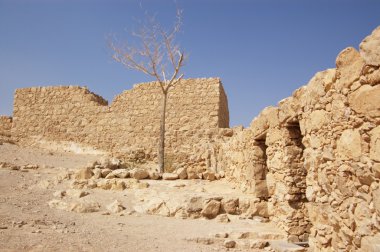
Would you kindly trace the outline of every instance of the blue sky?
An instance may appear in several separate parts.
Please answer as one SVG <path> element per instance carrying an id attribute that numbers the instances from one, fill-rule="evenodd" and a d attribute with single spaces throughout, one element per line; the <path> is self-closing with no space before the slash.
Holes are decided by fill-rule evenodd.
<path id="1" fill-rule="evenodd" d="M 305 84 L 316 72 L 329 68 L 335 67 L 335 58 L 340 51 L 349 46 L 357 48 L 361 40 L 380 24 L 380 0 L 322 0 L 318 1 L 298 0 L 259 1 L 251 0 L 177 0 L 177 4 L 184 10 L 184 26 L 179 41 L 189 55 L 188 62 L 184 68 L 185 78 L 206 77 L 221 77 L 229 100 L 231 126 L 242 125 L 248 126 L 252 119 L 266 106 L 275 105 L 282 99 L 290 95 L 297 88 Z M 130 89 L 133 84 L 150 80 L 140 73 L 128 70 L 111 59 L 111 51 L 107 48 L 106 37 L 109 33 L 123 34 L 126 29 L 132 30 L 136 25 L 135 19 L 141 19 L 145 10 L 157 14 L 160 21 L 165 24 L 171 24 L 175 14 L 175 5 L 173 0 L 140 1 L 102 0 L 0 0 L 0 114 L 11 115 L 14 89 L 22 87 L 56 85 L 75 85 L 88 86 L 90 90 L 112 102 L 113 97 L 126 89 Z"/>

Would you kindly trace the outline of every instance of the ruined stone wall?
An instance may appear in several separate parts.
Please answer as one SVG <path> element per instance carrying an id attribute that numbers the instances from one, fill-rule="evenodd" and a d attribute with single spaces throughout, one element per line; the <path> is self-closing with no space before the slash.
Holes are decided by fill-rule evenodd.
<path id="1" fill-rule="evenodd" d="M 278 107 L 271 107 L 264 110 L 252 122 L 249 128 L 233 136 L 219 147 L 219 167 L 234 181 L 256 197 L 267 190 L 269 196 L 260 200 L 267 200 L 268 216 L 287 232 L 290 241 L 308 240 L 314 251 L 376 251 L 379 245 L 380 215 L 380 59 L 380 26 L 360 44 L 360 52 L 353 48 L 347 48 L 338 55 L 336 62 L 336 68 L 317 73 L 308 84 L 295 91 L 292 96 L 279 102 Z M 259 145 L 265 151 L 265 155 L 257 151 Z"/>
<path id="2" fill-rule="evenodd" d="M 85 88 L 72 86 L 66 87 L 46 87 L 18 89 L 15 94 L 12 136 L 17 140 L 25 144 L 59 142 L 73 143 L 118 154 L 139 153 L 143 159 L 150 160 L 155 159 L 157 151 L 162 97 L 158 83 L 153 82 L 135 85 L 133 89 L 124 92 L 116 97 L 110 106 L 103 98 L 92 93 Z M 183 80 L 172 88 L 168 96 L 166 120 L 168 154 L 190 146 L 192 148 L 195 142 L 203 138 L 210 138 L 207 130 L 229 127 L 228 106 L 227 99 L 220 80 L 215 78 L 209 79 L 197 79 Z"/>
<path id="3" fill-rule="evenodd" d="M 9 140 L 11 136 L 12 118 L 13 117 L 4 116 L 0 116 L 0 142 Z"/>

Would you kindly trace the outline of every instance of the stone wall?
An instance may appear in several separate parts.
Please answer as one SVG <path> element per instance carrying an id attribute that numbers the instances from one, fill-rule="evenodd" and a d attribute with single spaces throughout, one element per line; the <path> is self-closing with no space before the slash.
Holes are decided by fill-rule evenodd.
<path id="1" fill-rule="evenodd" d="M 380 225 L 380 59 L 380 26 L 360 44 L 360 54 L 355 48 L 347 48 L 340 53 L 336 60 L 336 69 L 330 69 L 317 73 L 308 84 L 295 91 L 292 96 L 279 102 L 278 107 L 270 107 L 263 110 L 252 122 L 250 127 L 233 136 L 219 147 L 218 169 L 224 169 L 229 178 L 255 197 L 267 202 L 268 216 L 287 232 L 290 241 L 299 241 L 308 240 L 314 251 L 375 251 L 380 245 L 379 235 Z"/>
<path id="2" fill-rule="evenodd" d="M 4 116 L 0 116 L 0 142 L 5 141 L 9 141 L 9 140 L 11 137 L 12 118 L 13 117 Z"/>
<path id="3" fill-rule="evenodd" d="M 41 87 L 17 89 L 15 95 L 12 134 L 13 138 L 24 144 L 45 143 L 49 146 L 53 142 L 57 143 L 76 144 L 82 148 L 88 147 L 125 155 L 129 153 L 141 155 L 147 160 L 155 160 L 157 153 L 159 131 L 161 100 L 161 90 L 156 82 L 135 85 L 133 89 L 124 92 L 116 97 L 110 106 L 103 98 L 92 93 L 86 88 L 74 86 L 48 87 Z M 220 79 L 214 78 L 208 79 L 197 79 L 183 80 L 172 88 L 168 96 L 166 119 L 168 154 L 179 151 L 184 148 L 191 147 L 202 138 L 209 138 L 208 130 L 229 127 L 228 104 Z"/>
<path id="4" fill-rule="evenodd" d="M 279 102 L 277 107 L 267 107 L 255 118 L 247 130 L 240 127 L 228 129 L 229 121 L 227 99 L 219 79 L 206 79 L 184 80 L 169 95 L 167 121 L 167 161 L 179 167 L 184 166 L 198 174 L 205 170 L 224 171 L 227 178 L 253 197 L 254 209 L 250 212 L 269 218 L 287 232 L 289 241 L 309 241 L 312 251 L 377 251 L 380 245 L 380 26 L 360 44 L 360 52 L 351 47 L 341 51 L 336 60 L 336 68 L 317 73 L 306 86 L 299 88 L 289 97 Z M 100 97 L 81 87 L 56 87 L 21 89 L 16 91 L 12 135 L 20 143 L 34 143 L 46 141 L 75 143 L 129 156 L 133 159 L 146 160 L 155 160 L 156 154 L 159 121 L 160 95 L 157 83 L 139 84 L 116 97 L 110 106 Z"/>

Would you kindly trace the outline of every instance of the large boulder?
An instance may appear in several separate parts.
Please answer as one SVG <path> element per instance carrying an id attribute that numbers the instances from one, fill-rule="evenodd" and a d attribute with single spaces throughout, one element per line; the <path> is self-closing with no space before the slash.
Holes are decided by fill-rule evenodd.
<path id="1" fill-rule="evenodd" d="M 360 47 L 360 53 L 366 64 L 376 66 L 380 66 L 380 26 L 373 31 L 371 35 L 368 36 L 361 42 Z"/>

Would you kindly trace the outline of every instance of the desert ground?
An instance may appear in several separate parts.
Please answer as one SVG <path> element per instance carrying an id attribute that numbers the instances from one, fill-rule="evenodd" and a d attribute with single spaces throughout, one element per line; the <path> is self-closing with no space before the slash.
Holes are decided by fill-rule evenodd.
<path id="1" fill-rule="evenodd" d="M 87 187 L 79 189 L 73 178 L 78 171 L 90 163 L 103 158 L 99 155 L 91 155 L 45 150 L 32 147 L 22 147 L 4 142 L 0 147 L 0 251 L 230 251 L 281 251 L 288 246 L 291 251 L 304 251 L 303 247 L 294 248 L 284 242 L 284 234 L 264 218 L 248 218 L 242 215 L 225 214 L 213 219 L 201 218 L 185 218 L 178 214 L 170 218 L 167 210 L 160 206 L 160 199 L 164 199 L 168 210 L 178 204 L 183 204 L 190 198 L 198 197 L 205 198 L 234 196 L 243 198 L 248 197 L 222 179 L 214 181 L 199 180 L 146 180 L 124 179 L 129 186 L 124 189 L 113 190 Z"/>

